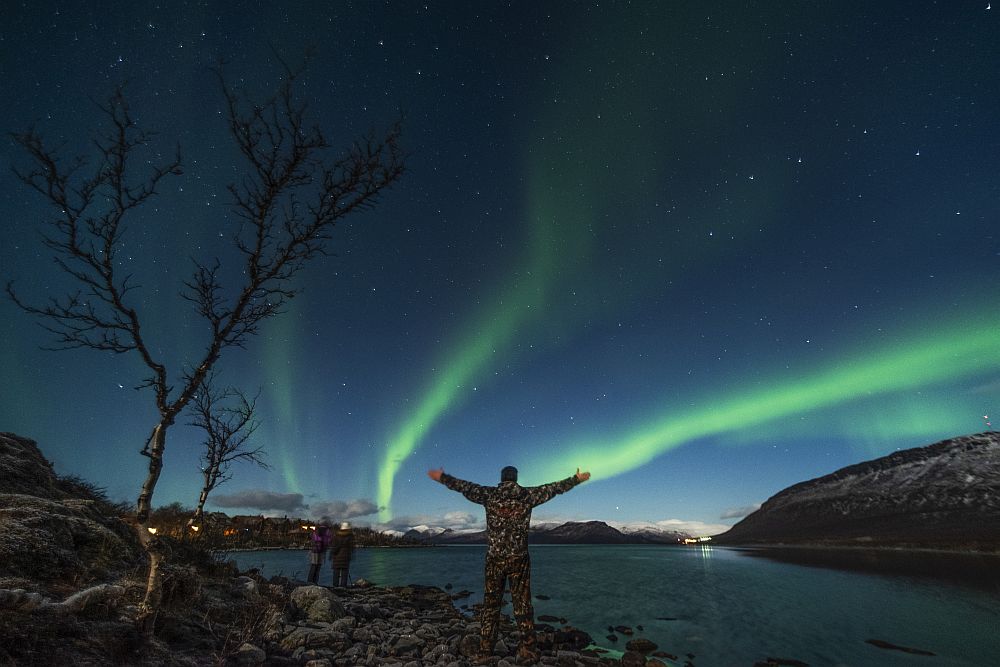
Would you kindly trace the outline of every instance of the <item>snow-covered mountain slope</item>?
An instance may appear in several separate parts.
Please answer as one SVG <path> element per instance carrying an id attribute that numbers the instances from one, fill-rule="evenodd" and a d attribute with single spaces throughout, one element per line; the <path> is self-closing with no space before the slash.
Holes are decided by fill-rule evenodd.
<path id="1" fill-rule="evenodd" d="M 828 475 L 794 485 L 780 492 L 715 540 L 721 544 L 794 543 L 862 544 L 995 549 L 1000 548 L 1000 432 L 988 432 L 950 439 L 929 446 L 900 451 L 881 458 L 843 468 Z"/>

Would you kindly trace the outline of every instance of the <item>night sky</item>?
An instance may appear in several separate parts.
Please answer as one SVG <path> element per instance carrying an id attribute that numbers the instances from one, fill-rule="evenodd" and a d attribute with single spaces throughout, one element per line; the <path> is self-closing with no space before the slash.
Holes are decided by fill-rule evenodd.
<path id="1" fill-rule="evenodd" d="M 225 185 L 239 176 L 240 158 L 225 129 L 222 95 L 208 68 L 224 57 L 229 80 L 253 96 L 273 91 L 283 72 L 273 53 L 298 63 L 307 47 L 317 50 L 299 91 L 318 121 L 341 146 L 370 128 L 385 128 L 403 112 L 408 172 L 378 205 L 337 228 L 329 250 L 296 280 L 303 293 L 244 350 L 229 349 L 219 365 L 220 380 L 260 394 L 256 443 L 265 447 L 272 470 L 239 465 L 209 510 L 347 518 L 359 524 L 475 526 L 482 522 L 480 509 L 426 478 L 429 467 L 483 483 L 496 483 L 501 466 L 516 465 L 525 484 L 544 483 L 589 468 L 594 480 L 535 511 L 535 521 L 596 519 L 717 531 L 788 485 L 891 452 L 986 429 L 984 416 L 1000 409 L 1000 15 L 983 0 L 927 2 L 342 3 L 50 2 L 6 3 L 0 33 L 0 126 L 7 133 L 35 125 L 66 157 L 85 152 L 101 117 L 95 106 L 122 81 L 141 127 L 159 132 L 149 161 L 181 147 L 185 171 L 132 219 L 121 266 L 143 286 L 133 297 L 153 346 L 175 376 L 202 351 L 208 331 L 177 293 L 194 257 L 236 264 L 226 242 L 234 224 Z M 47 352 L 37 322 L 5 300 L 0 305 L 0 429 L 35 439 L 61 474 L 76 474 L 106 488 L 111 498 L 135 500 L 148 460 L 139 453 L 157 417 L 150 392 L 135 390 L 144 370 L 136 358 L 87 351 Z M 67 291 L 37 233 L 54 212 L 5 168 L 0 175 L 2 277 L 35 301 Z M 171 431 L 154 505 L 197 502 L 200 433 L 181 418 Z M 30 166 L 26 157 L 6 135 L 0 146 L 3 165 Z"/>

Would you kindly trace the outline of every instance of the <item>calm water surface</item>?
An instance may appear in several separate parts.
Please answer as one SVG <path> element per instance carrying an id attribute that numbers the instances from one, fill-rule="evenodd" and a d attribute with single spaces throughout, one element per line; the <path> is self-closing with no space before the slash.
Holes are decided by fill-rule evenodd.
<path id="1" fill-rule="evenodd" d="M 921 577 L 850 572 L 749 557 L 738 550 L 717 547 L 704 549 L 648 546 L 532 546 L 533 594 L 548 596 L 549 600 L 534 600 L 535 615 L 552 614 L 590 633 L 599 645 L 615 648 L 606 638 L 608 625 L 644 626 L 636 635 L 647 637 L 664 651 L 681 656 L 680 665 L 690 652 L 695 667 L 749 665 L 769 657 L 798 659 L 814 666 L 1000 666 L 1000 597 L 995 592 Z M 473 591 L 472 596 L 455 604 L 470 604 L 481 601 L 484 546 L 451 546 L 420 549 L 358 549 L 350 573 L 382 585 L 424 584 Z M 308 568 L 305 550 L 229 553 L 241 568 L 259 567 L 265 576 L 281 575 L 303 579 Z M 880 649 L 864 642 L 870 638 L 933 652 L 933 657 Z M 332 572 L 325 565 L 320 582 L 329 586 Z"/>

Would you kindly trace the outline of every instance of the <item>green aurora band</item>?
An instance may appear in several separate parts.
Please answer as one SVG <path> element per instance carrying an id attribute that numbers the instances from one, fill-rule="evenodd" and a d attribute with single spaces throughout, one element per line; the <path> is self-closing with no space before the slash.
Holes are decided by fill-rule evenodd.
<path id="1" fill-rule="evenodd" d="M 575 444 L 554 453 L 548 452 L 544 461 L 535 461 L 531 467 L 540 478 L 556 478 L 565 473 L 568 464 L 595 471 L 595 478 L 605 479 L 628 472 L 679 446 L 702 438 L 735 432 L 856 401 L 882 397 L 996 371 L 1000 352 L 1000 320 L 994 321 L 971 321 L 900 344 L 849 359 L 805 378 L 768 383 L 768 388 L 751 390 L 739 395 L 695 408 L 685 413 L 657 418 L 645 427 L 611 440 Z"/>
<path id="2" fill-rule="evenodd" d="M 674 151 L 682 150 L 663 121 L 664 115 L 675 117 L 674 129 L 693 120 L 704 124 L 704 116 L 693 117 L 677 103 L 669 81 L 653 66 L 640 45 L 621 41 L 615 26 L 583 25 L 575 33 L 567 27 L 568 50 L 591 49 L 618 57 L 596 62 L 586 69 L 570 61 L 552 73 L 576 105 L 553 101 L 548 94 L 538 94 L 539 124 L 525 131 L 530 138 L 525 159 L 526 256 L 496 304 L 471 317 L 468 329 L 450 347 L 454 354 L 436 365 L 441 369 L 422 391 L 414 409 L 404 417 L 387 444 L 377 471 L 377 501 L 383 523 L 392 516 L 391 502 L 396 474 L 438 420 L 461 400 L 463 388 L 484 373 L 499 356 L 507 354 L 528 326 L 571 330 L 582 319 L 629 299 L 594 277 L 595 248 L 622 242 L 613 238 L 614 220 L 635 216 L 634 203 L 647 200 L 662 187 L 654 177 Z M 582 281 L 594 297 L 577 312 L 557 312 L 559 290 Z M 678 245 L 678 256 L 691 261 L 712 250 L 689 234 Z M 735 109 L 741 87 L 734 86 L 721 93 L 711 89 L 700 94 L 712 99 L 712 105 Z M 761 188 L 744 203 L 764 214 L 772 207 L 771 194 Z M 594 97 L 593 80 L 617 80 L 616 88 Z M 643 104 L 653 85 L 659 92 L 662 104 Z M 621 79 L 617 62 L 628 62 L 632 77 Z M 729 119 L 722 113 L 715 120 L 719 129 L 728 127 Z M 647 30 L 645 23 L 628 29 Z M 752 216 L 744 224 L 754 225 Z"/>
<path id="3" fill-rule="evenodd" d="M 456 401 L 463 387 L 480 374 L 495 357 L 497 351 L 510 345 L 520 328 L 544 301 L 553 266 L 549 255 L 543 251 L 530 264 L 537 268 L 527 272 L 528 280 L 510 289 L 491 312 L 474 321 L 484 323 L 472 329 L 457 347 L 459 353 L 445 364 L 440 374 L 422 394 L 423 398 L 415 409 L 404 421 L 390 442 L 378 471 L 378 486 L 377 501 L 380 508 L 380 519 L 386 522 L 391 516 L 391 501 L 395 477 L 404 460 L 414 452 L 431 427 Z"/>
<path id="4" fill-rule="evenodd" d="M 274 413 L 262 421 L 262 441 L 277 443 L 295 442 L 299 436 L 300 405 L 294 393 L 297 385 L 295 369 L 300 361 L 296 351 L 300 349 L 298 328 L 296 324 L 302 300 L 301 296 L 285 305 L 287 312 L 267 323 L 266 337 L 273 341 L 280 341 L 280 344 L 267 344 L 262 359 L 266 376 L 270 381 L 263 390 Z M 270 446 L 267 452 L 278 460 L 273 462 L 281 473 L 287 489 L 296 490 L 301 488 L 295 461 L 292 457 L 290 446 Z"/>

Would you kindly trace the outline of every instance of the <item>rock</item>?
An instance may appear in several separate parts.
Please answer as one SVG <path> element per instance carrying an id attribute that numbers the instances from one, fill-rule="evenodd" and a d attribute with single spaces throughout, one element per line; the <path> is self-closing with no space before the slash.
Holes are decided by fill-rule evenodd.
<path id="1" fill-rule="evenodd" d="M 305 663 L 304 667 L 332 667 L 332 663 L 329 659 L 324 657 L 324 658 L 311 659 Z"/>
<path id="2" fill-rule="evenodd" d="M 636 651 L 626 651 L 621 658 L 621 667 L 644 667 L 646 663 L 646 659 L 645 655 Z"/>
<path id="3" fill-rule="evenodd" d="M 327 648 L 335 648 L 341 645 L 346 645 L 349 640 L 345 634 L 334 632 L 324 628 L 315 628 L 303 626 L 297 628 L 281 640 L 280 645 L 285 651 L 294 651 L 298 649 Z"/>
<path id="4" fill-rule="evenodd" d="M 633 633 L 633 629 L 627 626 L 619 625 L 613 627 L 614 631 L 627 636 L 631 636 Z"/>
<path id="5" fill-rule="evenodd" d="M 606 636 L 607 639 L 612 642 L 617 642 L 619 638 L 615 635 L 611 634 Z"/>
<path id="6" fill-rule="evenodd" d="M 463 657 L 472 658 L 478 654 L 480 645 L 480 638 L 478 635 L 468 634 L 461 639 L 459 645 L 459 652 Z"/>
<path id="7" fill-rule="evenodd" d="M 578 652 L 561 650 L 556 652 L 556 665 L 559 667 L 576 667 L 577 660 L 581 657 Z"/>
<path id="8" fill-rule="evenodd" d="M 553 638 L 553 643 L 556 648 L 560 648 L 568 650 L 578 651 L 594 643 L 592 637 L 587 633 L 581 630 L 570 627 L 555 632 Z"/>
<path id="9" fill-rule="evenodd" d="M 666 658 L 672 661 L 676 661 L 678 658 L 678 656 L 665 652 L 661 651 L 656 651 L 651 654 L 655 657 L 660 658 Z"/>
<path id="10" fill-rule="evenodd" d="M 539 594 L 534 597 L 539 600 L 548 600 L 552 599 L 550 597 L 546 595 Z"/>
<path id="11" fill-rule="evenodd" d="M 244 643 L 238 648 L 234 658 L 235 662 L 240 665 L 263 665 L 267 657 L 264 650 L 249 643 Z"/>
<path id="12" fill-rule="evenodd" d="M 233 583 L 234 590 L 247 597 L 253 599 L 259 596 L 258 583 L 251 577 L 247 576 L 238 576 Z"/>
<path id="13" fill-rule="evenodd" d="M 356 618 L 352 616 L 345 616 L 333 622 L 330 626 L 331 631 L 349 633 L 355 626 L 357 622 Z"/>
<path id="14" fill-rule="evenodd" d="M 539 621 L 547 623 L 553 623 L 560 622 L 560 618 L 555 616 L 549 615 L 541 615 L 537 617 Z"/>
<path id="15" fill-rule="evenodd" d="M 34 441 L 11 433 L 3 432 L 0 436 L 0 494 L 20 494 L 51 499 L 61 499 L 68 495 L 61 489 L 51 463 L 44 457 Z"/>
<path id="16" fill-rule="evenodd" d="M 355 588 L 361 588 L 363 589 L 368 588 L 374 585 L 373 583 L 363 578 L 358 578 L 360 579 L 355 580 L 353 584 Z"/>
<path id="17" fill-rule="evenodd" d="M 636 651 L 643 654 L 648 654 L 657 649 L 658 647 L 656 644 L 649 640 L 644 638 L 636 638 L 627 642 L 626 649 L 632 651 Z"/>
<path id="18" fill-rule="evenodd" d="M 332 622 L 346 615 L 346 611 L 339 601 L 337 601 L 331 591 L 322 586 L 302 586 L 294 589 L 290 595 L 290 600 L 293 606 L 304 614 L 308 619 L 313 621 Z"/>
<path id="19" fill-rule="evenodd" d="M 113 508 L 79 480 L 58 478 L 33 441 L 8 433 L 0 433 L 0 578 L 18 583 L 2 588 L 21 588 L 43 595 L 62 598 L 66 593 L 66 582 L 111 582 L 133 571 L 146 558 L 134 530 L 117 517 Z"/>
<path id="20" fill-rule="evenodd" d="M 391 644 L 390 653 L 396 656 L 419 657 L 422 649 L 426 642 L 422 639 L 414 635 L 401 635 Z"/>

